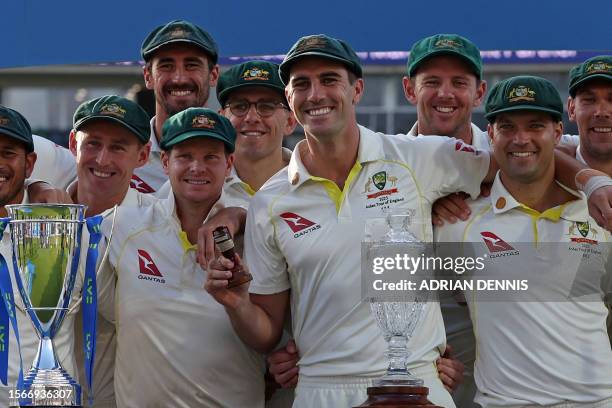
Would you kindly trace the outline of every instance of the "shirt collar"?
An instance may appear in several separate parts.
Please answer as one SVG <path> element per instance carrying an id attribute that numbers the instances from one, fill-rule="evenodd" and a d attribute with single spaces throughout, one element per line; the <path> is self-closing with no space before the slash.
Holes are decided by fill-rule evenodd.
<path id="1" fill-rule="evenodd" d="M 182 230 L 179 219 L 176 212 L 176 204 L 173 191 L 170 188 L 168 197 L 162 200 L 162 206 L 166 209 L 167 213 L 174 221 L 178 227 L 177 230 L 177 235 L 182 247 L 185 252 L 197 249 L 197 244 L 193 244 L 188 240 L 186 232 Z M 214 203 L 203 222 L 204 224 L 211 217 L 215 215 L 220 210 L 225 207 L 224 202 L 224 194 L 222 189 L 220 198 Z"/>
<path id="2" fill-rule="evenodd" d="M 151 152 L 154 152 L 161 153 L 161 149 L 158 142 L 156 135 L 155 128 L 155 116 L 152 117 L 150 121 L 150 130 L 151 128 L 150 134 Z"/>
<path id="3" fill-rule="evenodd" d="M 140 195 L 142 194 L 130 187 L 128 187 L 126 194 L 122 200 L 117 206 L 135 204 L 139 203 Z M 74 179 L 68 186 L 66 190 L 70 195 L 72 200 L 76 202 L 76 197 L 78 185 L 78 179 Z M 26 191 L 27 194 L 27 188 Z"/>
<path id="4" fill-rule="evenodd" d="M 498 171 L 491 189 L 490 197 L 494 214 L 498 215 L 517 209 L 531 215 L 549 219 L 553 221 L 557 221 L 561 218 L 570 221 L 584 222 L 588 220 L 588 209 L 584 195 L 570 189 L 559 183 L 560 188 L 561 187 L 577 198 L 568 202 L 556 207 L 551 208 L 541 213 L 519 202 L 510 194 L 501 181 L 499 172 Z"/>
<path id="5" fill-rule="evenodd" d="M 582 155 L 580 143 L 576 148 L 576 160 L 583 164 L 588 165 L 585 160 L 583 155 Z"/>
<path id="6" fill-rule="evenodd" d="M 365 127 L 359 125 L 360 136 L 359 141 L 357 161 L 362 165 L 368 162 L 384 159 L 385 155 L 383 148 L 383 143 L 382 138 L 388 136 L 383 134 L 375 132 Z M 302 139 L 294 148 L 291 158 L 287 167 L 288 173 L 288 181 L 293 191 L 305 182 L 313 177 L 307 170 L 302 161 L 299 152 L 302 145 L 307 143 L 306 139 Z"/>

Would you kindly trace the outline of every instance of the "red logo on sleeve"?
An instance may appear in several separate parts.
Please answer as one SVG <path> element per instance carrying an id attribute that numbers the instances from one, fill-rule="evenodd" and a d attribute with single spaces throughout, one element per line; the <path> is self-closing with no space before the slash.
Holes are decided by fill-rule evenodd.
<path id="1" fill-rule="evenodd" d="M 142 193 L 148 194 L 149 193 L 153 193 L 156 191 L 140 178 L 134 174 L 133 174 L 131 179 L 130 182 L 130 187 Z"/>
<path id="2" fill-rule="evenodd" d="M 461 141 L 457 141 L 455 145 L 455 149 L 456 151 L 460 151 L 478 154 L 477 150 L 473 147 Z"/>

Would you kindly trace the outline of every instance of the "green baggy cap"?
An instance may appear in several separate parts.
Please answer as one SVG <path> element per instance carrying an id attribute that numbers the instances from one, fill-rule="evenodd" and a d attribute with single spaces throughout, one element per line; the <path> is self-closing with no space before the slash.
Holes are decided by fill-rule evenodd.
<path id="1" fill-rule="evenodd" d="M 159 26 L 152 31 L 144 40 L 141 47 L 141 56 L 145 61 L 149 61 L 155 51 L 168 44 L 181 42 L 192 44 L 200 48 L 211 57 L 213 63 L 216 64 L 218 59 L 218 47 L 210 34 L 198 26 L 190 22 L 183 20 L 174 20 L 166 24 Z"/>
<path id="2" fill-rule="evenodd" d="M 0 134 L 6 135 L 23 143 L 25 146 L 28 153 L 34 151 L 34 146 L 31 128 L 25 117 L 15 110 L 0 105 Z"/>
<path id="3" fill-rule="evenodd" d="M 269 88 L 279 92 L 282 96 L 283 100 L 285 100 L 284 86 L 279 75 L 279 65 L 268 61 L 254 60 L 239 64 L 231 67 L 220 75 L 216 89 L 218 101 L 224 106 L 230 94 L 237 89 L 253 86 L 260 86 Z"/>
<path id="4" fill-rule="evenodd" d="M 297 59 L 308 56 L 315 56 L 333 60 L 341 63 L 345 65 L 349 71 L 355 74 L 360 79 L 363 75 L 360 59 L 355 52 L 345 41 L 333 38 L 323 34 L 301 37 L 291 48 L 280 65 L 279 71 L 281 80 L 285 85 L 288 84 L 289 78 L 290 67 Z"/>
<path id="5" fill-rule="evenodd" d="M 413 77 L 419 66 L 429 58 L 439 55 L 450 55 L 458 57 L 468 64 L 473 71 L 477 78 L 482 79 L 482 61 L 480 52 L 476 45 L 466 38 L 456 34 L 437 34 L 418 41 L 412 46 L 409 57 L 407 68 L 409 77 Z"/>
<path id="6" fill-rule="evenodd" d="M 563 113 L 563 103 L 558 91 L 552 83 L 544 78 L 533 76 L 516 76 L 501 81 L 494 85 L 490 91 L 485 103 L 485 116 L 489 122 L 493 123 L 497 114 L 504 112 L 524 110 L 539 111 L 545 112 L 550 114 L 558 120 L 561 120 Z"/>
<path id="7" fill-rule="evenodd" d="M 569 92 L 572 97 L 574 97 L 579 86 L 585 82 L 595 79 L 604 79 L 612 82 L 612 56 L 608 55 L 601 55 L 589 59 L 577 66 L 571 69 L 569 75 Z"/>
<path id="8" fill-rule="evenodd" d="M 114 95 L 107 95 L 84 102 L 76 110 L 73 117 L 73 129 L 78 131 L 85 124 L 93 120 L 105 120 L 117 123 L 135 134 L 140 141 L 145 144 L 149 141 L 151 132 L 150 127 L 150 118 L 144 109 L 134 102 L 122 97 Z"/>
<path id="9" fill-rule="evenodd" d="M 162 139 L 160 145 L 163 150 L 168 150 L 175 145 L 184 141 L 197 137 L 203 137 L 215 139 L 222 141 L 225 145 L 230 153 L 234 151 L 236 133 L 230 121 L 212 110 L 205 108 L 189 108 L 172 116 L 165 121 L 162 130 Z"/>

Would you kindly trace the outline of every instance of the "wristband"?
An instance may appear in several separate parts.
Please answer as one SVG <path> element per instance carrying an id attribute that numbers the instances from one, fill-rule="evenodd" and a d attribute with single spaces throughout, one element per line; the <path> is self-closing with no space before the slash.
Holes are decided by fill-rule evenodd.
<path id="1" fill-rule="evenodd" d="M 605 176 L 594 176 L 589 179 L 584 187 L 583 191 L 586 195 L 588 200 L 592 193 L 596 190 L 602 187 L 608 186 L 612 186 L 612 178 Z"/>
<path id="2" fill-rule="evenodd" d="M 608 178 L 610 177 L 606 173 L 590 168 L 585 168 L 578 171 L 575 176 L 575 182 L 577 189 L 586 193 L 585 188 L 589 180 L 593 177 L 602 176 Z"/>

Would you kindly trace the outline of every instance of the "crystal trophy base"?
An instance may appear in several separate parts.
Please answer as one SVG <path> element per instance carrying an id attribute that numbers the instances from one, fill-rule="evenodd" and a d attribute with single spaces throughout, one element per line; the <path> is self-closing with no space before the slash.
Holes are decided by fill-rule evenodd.
<path id="1" fill-rule="evenodd" d="M 81 402 L 81 387 L 63 369 L 39 370 L 32 369 L 24 379 L 24 385 L 22 389 L 13 388 L 10 393 L 10 407 L 82 407 Z"/>
<path id="2" fill-rule="evenodd" d="M 405 374 L 388 374 L 382 377 L 375 382 L 374 386 L 378 387 L 391 386 L 396 386 L 423 387 L 425 382 L 421 379 L 414 377 L 411 374 L 407 373 Z"/>
<path id="3" fill-rule="evenodd" d="M 383 386 L 375 386 L 367 388 L 368 399 L 362 404 L 355 408 L 407 408 L 411 407 L 428 408 L 442 408 L 430 402 L 427 397 L 429 391 L 427 387 L 419 386 L 402 385 L 400 386 L 385 385 Z"/>

